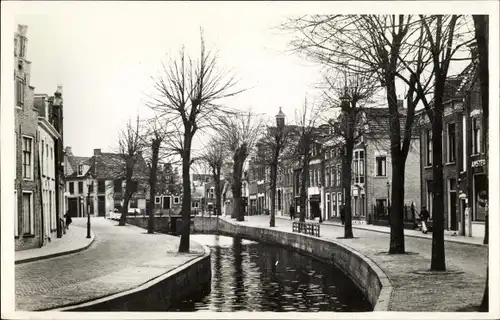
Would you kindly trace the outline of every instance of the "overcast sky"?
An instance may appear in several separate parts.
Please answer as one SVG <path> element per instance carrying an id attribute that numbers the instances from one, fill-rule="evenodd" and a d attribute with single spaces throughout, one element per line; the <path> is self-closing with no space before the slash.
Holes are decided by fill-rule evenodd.
<path id="1" fill-rule="evenodd" d="M 302 105 L 307 92 L 312 92 L 311 86 L 319 80 L 319 67 L 286 52 L 286 38 L 273 28 L 283 20 L 283 15 L 272 9 L 274 5 L 259 6 L 242 4 L 221 10 L 222 6 L 183 3 L 122 3 L 112 2 L 90 3 L 72 3 L 71 11 L 62 3 L 54 2 L 42 7 L 25 2 L 19 6 L 16 23 L 28 25 L 28 58 L 32 63 L 31 85 L 35 86 L 35 93 L 53 94 L 58 84 L 63 85 L 65 128 L 65 144 L 72 146 L 74 154 L 83 156 L 90 155 L 95 147 L 111 151 L 116 145 L 117 133 L 129 118 L 139 113 L 144 117 L 150 113 L 144 105 L 145 94 L 151 90 L 151 76 L 160 73 L 161 62 L 166 60 L 166 54 L 176 54 L 182 44 L 192 53 L 199 44 L 201 26 L 204 30 L 207 46 L 219 50 L 221 67 L 233 70 L 241 88 L 253 88 L 231 101 L 233 107 L 244 109 L 251 107 L 253 111 L 274 116 L 281 105 L 285 113 L 293 117 L 294 109 Z"/>
<path id="2" fill-rule="evenodd" d="M 138 112 L 143 118 L 151 115 L 144 104 L 145 93 L 151 92 L 152 82 L 150 77 L 160 73 L 162 61 L 166 61 L 166 54 L 175 54 L 183 44 L 191 54 L 195 54 L 200 38 L 200 27 L 204 29 L 207 47 L 219 50 L 221 66 L 233 70 L 241 88 L 253 88 L 230 101 L 231 106 L 242 109 L 252 108 L 254 112 L 266 114 L 268 119 L 274 117 L 280 106 L 291 121 L 294 117 L 294 110 L 301 107 L 307 94 L 313 98 L 315 94 L 313 87 L 321 79 L 319 66 L 286 52 L 288 37 L 275 28 L 289 14 L 296 13 L 317 12 L 318 2 L 314 6 L 303 3 L 288 4 L 268 2 L 210 3 L 176 2 L 81 2 L 26 2 L 8 3 L 15 17 L 13 22 L 28 25 L 28 58 L 32 63 L 31 85 L 35 86 L 35 93 L 53 94 L 58 84 L 63 85 L 65 127 L 64 138 L 65 145 L 72 146 L 74 155 L 90 156 L 96 147 L 110 152 L 116 149 L 118 133 L 129 118 L 134 118 Z M 327 2 L 320 4 L 327 12 L 340 12 L 342 5 Z M 375 13 L 381 7 L 372 7 Z"/>

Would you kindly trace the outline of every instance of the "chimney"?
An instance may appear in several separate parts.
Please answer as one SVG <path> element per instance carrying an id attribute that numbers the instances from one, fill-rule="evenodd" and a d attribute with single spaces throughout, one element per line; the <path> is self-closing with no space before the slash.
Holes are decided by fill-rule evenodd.
<path id="1" fill-rule="evenodd" d="M 68 156 L 73 156 L 72 151 L 72 147 L 70 146 L 66 146 L 65 151 Z"/>
<path id="2" fill-rule="evenodd" d="M 101 155 L 101 149 L 94 149 L 94 156 Z"/>

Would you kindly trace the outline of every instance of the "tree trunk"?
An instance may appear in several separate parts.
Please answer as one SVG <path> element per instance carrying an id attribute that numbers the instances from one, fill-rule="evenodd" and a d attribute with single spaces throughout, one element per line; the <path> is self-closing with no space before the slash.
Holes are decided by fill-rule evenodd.
<path id="1" fill-rule="evenodd" d="M 390 211 L 390 215 L 389 219 L 390 223 L 390 243 L 389 254 L 405 254 L 404 222 L 404 200 L 405 188 L 404 190 L 405 179 L 404 175 L 406 158 L 401 155 L 392 155 L 391 151 L 392 165 L 392 190 Z"/>
<path id="2" fill-rule="evenodd" d="M 222 199 L 221 192 L 222 194 L 221 183 L 220 175 L 221 173 L 221 168 L 219 167 L 216 168 L 215 183 L 215 189 L 216 200 L 215 207 L 216 215 L 221 215 Z"/>
<path id="3" fill-rule="evenodd" d="M 434 96 L 434 120 L 432 124 L 432 140 L 433 154 L 432 158 L 433 172 L 433 203 L 432 211 L 433 229 L 431 270 L 436 271 L 446 271 L 444 239 L 444 192 L 443 171 L 442 154 L 443 114 L 443 102 L 442 98 L 444 90 L 444 81 L 439 81 L 442 79 L 436 79 L 437 83 Z"/>
<path id="4" fill-rule="evenodd" d="M 154 211 L 154 207 L 156 192 L 158 161 L 159 156 L 160 140 L 158 139 L 153 139 L 152 144 L 152 159 L 151 164 L 149 181 L 150 187 L 150 196 L 149 202 L 150 204 L 148 208 L 148 234 L 153 234 L 155 229 Z"/>
<path id="5" fill-rule="evenodd" d="M 489 43 L 488 39 L 489 29 L 488 15 L 474 15 L 473 17 L 475 28 L 475 37 L 477 42 L 477 46 L 479 59 L 479 70 L 480 90 L 482 110 L 482 136 L 483 148 L 485 156 L 485 174 L 488 175 L 488 162 L 489 146 L 488 142 L 489 130 L 489 60 L 488 55 Z M 489 232 L 488 227 L 489 213 L 487 210 L 485 218 L 485 231 L 483 244 L 489 244 L 488 234 Z M 486 179 L 486 189 L 488 192 L 488 179 Z"/>
<path id="6" fill-rule="evenodd" d="M 486 283 L 484 291 L 483 296 L 481 303 L 479 307 L 479 311 L 482 312 L 489 312 L 489 269 L 487 266 L 487 274 Z"/>
<path id="7" fill-rule="evenodd" d="M 484 167 L 486 176 L 488 176 L 489 170 L 489 144 L 488 140 L 489 132 L 489 59 L 488 57 L 489 41 L 488 37 L 489 33 L 489 23 L 487 15 L 474 15 L 473 17 L 475 28 L 475 35 L 478 47 L 479 61 L 479 73 L 482 113 L 482 139 L 484 147 L 485 161 L 485 165 Z M 489 269 L 487 266 L 487 275 L 485 288 L 481 304 L 479 309 L 483 312 L 489 312 Z M 489 214 L 488 210 L 485 217 L 485 231 L 483 243 L 488 245 L 489 241 Z M 486 190 L 489 191 L 488 179 L 486 179 Z"/>
<path id="8" fill-rule="evenodd" d="M 302 176 L 302 182 L 300 186 L 300 210 L 299 221 L 301 222 L 305 222 L 306 214 L 307 187 L 309 171 L 309 146 L 304 146 L 305 152 L 303 158 L 302 169 L 303 167 Z"/>
<path id="9" fill-rule="evenodd" d="M 129 202 L 132 196 L 135 191 L 131 189 L 134 187 L 132 186 L 133 182 L 132 179 L 135 162 L 132 155 L 127 155 L 126 160 L 126 184 L 124 202 L 122 209 L 122 214 L 120 218 L 119 225 L 120 226 L 125 226 L 126 222 L 126 217 L 128 213 L 128 208 Z"/>
<path id="10" fill-rule="evenodd" d="M 241 190 L 242 184 L 242 180 L 243 166 L 246 156 L 246 147 L 243 145 L 238 148 L 235 153 L 233 158 L 234 162 L 233 169 L 233 182 L 232 189 L 234 205 L 233 210 L 231 217 L 236 219 L 238 221 L 244 221 L 244 210 L 242 200 L 241 198 L 242 194 Z"/>
<path id="11" fill-rule="evenodd" d="M 353 156 L 354 142 L 353 136 L 352 135 L 346 139 L 345 153 L 342 158 L 343 159 L 342 168 L 342 175 L 343 199 L 345 204 L 344 207 L 344 238 L 353 238 L 352 221 L 351 189 L 352 171 L 351 165 Z"/>
<path id="12" fill-rule="evenodd" d="M 190 170 L 190 158 L 191 142 L 192 136 L 187 132 L 184 137 L 185 146 L 184 153 L 182 158 L 183 164 L 182 168 L 183 184 L 182 212 L 182 222 L 183 227 L 181 231 L 181 237 L 178 252 L 190 252 L 190 226 L 191 193 Z"/>
<path id="13" fill-rule="evenodd" d="M 275 208 L 276 194 L 277 162 L 272 162 L 270 168 L 271 173 L 271 177 L 270 188 L 271 186 L 270 195 L 271 208 L 270 217 L 270 227 L 275 227 L 275 216 L 276 212 Z"/>

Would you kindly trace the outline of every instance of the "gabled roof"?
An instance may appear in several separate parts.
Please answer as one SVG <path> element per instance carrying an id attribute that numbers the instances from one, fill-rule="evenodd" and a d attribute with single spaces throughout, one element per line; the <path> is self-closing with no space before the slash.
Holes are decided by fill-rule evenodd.
<path id="1" fill-rule="evenodd" d="M 126 164 L 124 155 L 116 153 L 101 153 L 101 154 L 92 156 L 89 160 L 91 167 L 89 171 L 98 179 L 104 179 L 108 180 L 119 179 L 123 179 L 125 175 Z M 144 159 L 141 155 L 137 155 L 137 162 L 135 168 L 134 167 L 133 179 L 148 179 L 148 168 Z"/>

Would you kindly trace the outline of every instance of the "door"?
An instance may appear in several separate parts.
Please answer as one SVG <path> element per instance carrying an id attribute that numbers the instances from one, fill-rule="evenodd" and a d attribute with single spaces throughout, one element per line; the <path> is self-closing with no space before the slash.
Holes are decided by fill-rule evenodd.
<path id="1" fill-rule="evenodd" d="M 68 207 L 69 215 L 72 217 L 77 217 L 78 207 L 78 202 L 77 198 L 68 198 Z"/>
<path id="2" fill-rule="evenodd" d="M 101 216 L 105 216 L 105 196 L 98 196 L 98 215 Z"/>
<path id="3" fill-rule="evenodd" d="M 163 196 L 162 209 L 170 209 L 171 205 L 170 207 L 170 196 Z"/>
<path id="4" fill-rule="evenodd" d="M 454 231 L 458 231 L 457 206 L 456 184 L 456 179 L 449 179 L 449 207 L 450 213 L 449 211 L 450 223 L 450 229 Z"/>

